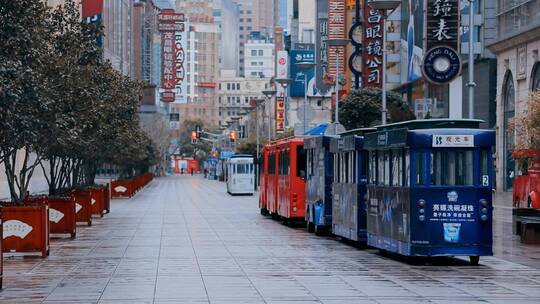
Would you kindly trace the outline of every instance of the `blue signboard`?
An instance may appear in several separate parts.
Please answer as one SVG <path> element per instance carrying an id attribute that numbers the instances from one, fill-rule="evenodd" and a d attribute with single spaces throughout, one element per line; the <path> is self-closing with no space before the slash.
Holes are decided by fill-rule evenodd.
<path id="1" fill-rule="evenodd" d="M 220 152 L 220 159 L 227 159 L 231 157 L 236 153 L 232 152 L 227 152 L 224 151 Z"/>
<path id="2" fill-rule="evenodd" d="M 290 73 L 292 80 L 290 87 L 290 97 L 305 97 L 305 72 L 297 66 L 298 63 L 303 62 L 315 63 L 315 54 L 314 50 L 290 50 L 290 62 L 291 64 L 290 69 Z M 315 88 L 315 67 L 307 71 L 308 87 L 308 96 L 313 96 Z"/>

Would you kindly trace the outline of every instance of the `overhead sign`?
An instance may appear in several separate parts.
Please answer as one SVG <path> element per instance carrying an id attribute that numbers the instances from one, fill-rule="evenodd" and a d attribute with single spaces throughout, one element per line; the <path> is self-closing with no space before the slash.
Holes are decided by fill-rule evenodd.
<path id="1" fill-rule="evenodd" d="M 474 135 L 433 135 L 432 142 L 432 147 L 474 147 Z"/>
<path id="2" fill-rule="evenodd" d="M 369 0 L 364 0 L 364 32 L 362 45 L 364 46 L 363 51 L 363 56 L 364 64 L 362 68 L 362 83 L 364 88 L 382 88 L 383 66 L 383 46 L 382 48 L 383 40 L 384 20 L 383 20 L 381 11 L 372 9 L 368 4 Z"/>
<path id="3" fill-rule="evenodd" d="M 460 74 L 461 70 L 461 58 L 459 54 L 459 33 L 460 19 L 459 0 L 428 0 L 426 14 L 426 42 L 428 50 L 424 56 L 423 65 L 423 73 L 426 79 L 431 82 L 437 84 L 444 84 L 450 82 Z"/>
<path id="4" fill-rule="evenodd" d="M 185 29 L 185 19 L 184 14 L 176 14 L 172 9 L 167 9 L 162 11 L 158 16 L 158 27 L 162 36 L 162 53 L 161 100 L 164 102 L 187 103 L 187 84 L 185 63 L 186 61 L 186 51 L 185 47 L 187 42 L 187 37 Z"/>
<path id="5" fill-rule="evenodd" d="M 314 84 L 314 74 L 315 76 L 314 68 L 309 69 L 305 71 L 301 69 L 297 66 L 298 63 L 303 62 L 315 63 L 315 54 L 313 50 L 291 50 L 290 55 L 290 69 L 292 81 L 290 88 L 290 97 L 305 97 L 305 77 L 307 73 L 308 87 L 308 96 L 313 96 Z"/>

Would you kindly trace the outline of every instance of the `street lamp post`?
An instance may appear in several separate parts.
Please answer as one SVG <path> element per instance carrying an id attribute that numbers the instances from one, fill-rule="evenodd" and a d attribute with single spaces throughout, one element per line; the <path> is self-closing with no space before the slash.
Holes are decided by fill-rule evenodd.
<path id="1" fill-rule="evenodd" d="M 272 97 L 276 94 L 276 90 L 274 89 L 268 89 L 261 92 L 266 96 L 267 100 L 268 108 L 268 140 L 270 143 L 271 139 L 271 113 L 270 102 Z"/>
<path id="2" fill-rule="evenodd" d="M 382 75 L 382 117 L 381 122 L 383 125 L 386 124 L 387 118 L 387 107 L 386 76 L 386 66 L 387 56 L 386 43 L 387 39 L 386 34 L 386 20 L 389 15 L 400 5 L 401 1 L 395 0 L 373 0 L 367 4 L 374 10 L 379 10 L 382 12 L 383 26 L 383 42 L 382 46 L 383 52 L 383 59 L 382 66 L 383 64 Z"/>
<path id="3" fill-rule="evenodd" d="M 304 94 L 303 115 L 303 133 L 306 133 L 307 118 L 306 111 L 307 102 L 308 90 L 308 80 L 307 76 L 308 72 L 316 66 L 316 64 L 312 62 L 300 62 L 295 64 L 297 67 L 304 72 L 304 79 L 305 87 Z"/>
<path id="4" fill-rule="evenodd" d="M 344 39 L 330 39 L 326 40 L 327 45 L 335 47 L 336 57 L 336 71 L 335 90 L 336 98 L 334 118 L 335 134 L 338 135 L 339 113 L 339 51 L 341 47 L 346 47 L 350 40 L 342 38 Z"/>
<path id="5" fill-rule="evenodd" d="M 276 78 L 275 81 L 280 84 L 284 91 L 284 94 L 283 99 L 284 97 L 285 111 L 286 109 L 287 111 L 287 88 L 290 83 L 292 83 L 292 79 L 286 78 Z M 287 118 L 287 114 L 286 114 L 285 115 L 285 124 L 286 126 L 288 121 Z"/>
<path id="6" fill-rule="evenodd" d="M 474 78 L 474 35 L 473 31 L 474 27 L 474 0 L 469 0 L 469 34 L 468 59 L 469 81 L 467 85 L 469 89 L 468 91 L 469 99 L 469 118 L 474 120 L 474 93 L 476 85 Z"/>

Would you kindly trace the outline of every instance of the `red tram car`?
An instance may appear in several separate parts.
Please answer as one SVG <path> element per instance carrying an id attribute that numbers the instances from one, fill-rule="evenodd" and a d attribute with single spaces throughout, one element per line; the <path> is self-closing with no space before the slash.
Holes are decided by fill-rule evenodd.
<path id="1" fill-rule="evenodd" d="M 262 215 L 270 215 L 287 220 L 304 220 L 305 214 L 305 179 L 306 165 L 305 152 L 302 138 L 289 138 L 265 145 L 263 152 L 264 165 L 261 174 L 261 187 L 259 203 Z"/>

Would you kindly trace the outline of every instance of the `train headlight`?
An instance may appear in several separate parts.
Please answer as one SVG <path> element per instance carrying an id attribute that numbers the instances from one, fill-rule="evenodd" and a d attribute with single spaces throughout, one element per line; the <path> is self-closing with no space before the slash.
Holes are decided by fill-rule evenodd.
<path id="1" fill-rule="evenodd" d="M 420 214 L 424 214 L 425 212 L 425 210 L 424 209 L 420 209 L 419 212 Z"/>
<path id="2" fill-rule="evenodd" d="M 425 220 L 425 216 L 423 215 L 421 215 L 418 217 L 419 221 L 424 221 Z"/>
<path id="3" fill-rule="evenodd" d="M 488 217 L 488 216 L 484 214 L 484 215 L 481 216 L 481 220 L 483 221 L 487 221 Z"/>
<path id="4" fill-rule="evenodd" d="M 423 208 L 421 209 L 425 208 L 426 204 L 425 200 L 421 199 L 418 203 L 420 208 Z"/>
<path id="5" fill-rule="evenodd" d="M 481 198 L 480 203 L 482 207 L 487 208 L 488 206 L 488 201 L 486 199 L 482 199 Z"/>
<path id="6" fill-rule="evenodd" d="M 483 214 L 487 214 L 488 213 L 488 209 L 486 208 L 482 208 L 481 211 Z"/>

